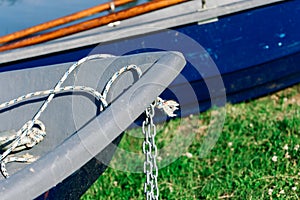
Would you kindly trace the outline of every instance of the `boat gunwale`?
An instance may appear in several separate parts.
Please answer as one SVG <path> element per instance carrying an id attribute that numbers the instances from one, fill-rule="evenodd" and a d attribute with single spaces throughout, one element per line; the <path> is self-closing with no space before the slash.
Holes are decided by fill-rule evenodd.
<path id="1" fill-rule="evenodd" d="M 191 1 L 170 7 L 162 9 L 146 14 L 128 19 L 122 21 L 121 25 L 114 27 L 102 26 L 98 28 L 68 36 L 49 42 L 27 47 L 4 52 L 0 54 L 0 64 L 10 63 L 10 62 L 42 56 L 49 54 L 57 53 L 92 45 L 104 43 L 150 33 L 197 22 L 198 24 L 208 22 L 212 19 L 216 19 L 219 17 L 243 11 L 276 3 L 283 2 L 289 0 L 268 0 L 264 1 L 256 0 L 244 0 L 242 1 L 232 2 L 218 6 L 201 9 L 199 1 Z"/>

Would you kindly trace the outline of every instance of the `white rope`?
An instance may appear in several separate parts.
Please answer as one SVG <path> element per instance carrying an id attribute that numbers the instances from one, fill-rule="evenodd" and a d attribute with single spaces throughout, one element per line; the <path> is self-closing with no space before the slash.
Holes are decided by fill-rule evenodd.
<path id="1" fill-rule="evenodd" d="M 26 149 L 26 148 L 30 148 L 34 146 L 38 143 L 41 142 L 46 135 L 46 130 L 44 125 L 41 121 L 37 120 L 35 124 L 36 126 L 31 129 L 25 137 L 21 140 L 20 144 L 17 148 L 13 149 L 12 148 L 12 152 L 16 151 L 20 151 Z M 37 158 L 34 157 L 28 154 L 25 154 L 20 157 L 10 156 L 5 157 L 1 162 L 0 168 L 2 173 L 6 178 L 10 176 L 9 175 L 5 167 L 7 163 L 14 162 L 28 162 L 26 163 L 34 162 Z M 9 136 L 5 142 L 6 143 L 8 143 L 16 139 L 16 135 L 10 137 Z M 11 148 L 10 145 L 9 145 L 2 149 L 5 150 Z M 30 121 L 26 123 L 25 122 L 24 126 L 27 126 Z"/>
<path id="2" fill-rule="evenodd" d="M 38 111 L 31 120 L 24 125 L 16 134 L 13 138 L 7 138 L 13 140 L 10 145 L 10 147 L 5 150 L 2 155 L 0 155 L 1 168 L 2 174 L 6 177 L 10 177 L 5 168 L 6 163 L 15 161 L 22 162 L 27 162 L 25 158 L 9 157 L 7 156 L 18 147 L 24 143 L 23 139 L 30 134 L 30 131 L 35 124 L 39 123 L 39 118 L 43 112 L 54 98 L 55 94 L 71 91 L 78 91 L 87 92 L 91 94 L 102 102 L 101 109 L 108 106 L 106 99 L 107 94 L 112 85 L 119 76 L 125 72 L 133 69 L 136 71 L 139 77 L 142 75 L 142 71 L 137 66 L 133 65 L 126 66 L 122 68 L 112 76 L 106 85 L 102 95 L 99 92 L 92 88 L 83 86 L 70 86 L 62 87 L 62 85 L 70 74 L 78 67 L 85 62 L 95 59 L 113 57 L 112 55 L 106 54 L 96 54 L 84 58 L 73 64 L 65 73 L 55 86 L 54 89 L 47 90 L 30 93 L 26 94 L 7 102 L 0 104 L 0 110 L 35 97 L 49 95 L 48 97 Z M 32 147 L 42 140 L 43 137 L 38 139 L 31 147 Z M 32 158 L 29 159 L 32 160 Z"/>
<path id="3" fill-rule="evenodd" d="M 10 148 L 9 148 L 5 151 L 3 153 L 0 157 L 1 167 L 3 163 L 3 159 L 7 157 L 16 147 L 20 145 L 22 138 L 24 138 L 28 133 L 43 112 L 47 107 L 54 97 L 55 93 L 53 93 L 49 95 L 47 99 L 40 108 L 36 114 L 29 123 L 25 125 L 17 132 L 15 140 L 12 143 Z M 63 76 L 58 82 L 54 88 L 54 91 L 59 89 L 69 75 L 71 73 L 79 66 L 83 63 L 87 61 L 95 59 L 113 57 L 112 55 L 106 54 L 95 54 L 97 55 L 92 55 L 84 58 L 75 63 L 67 70 Z M 3 176 L 7 177 L 10 175 L 6 174 L 2 169 Z M 13 99 L 12 102 L 14 101 Z"/>
<path id="4" fill-rule="evenodd" d="M 106 99 L 108 93 L 112 85 L 119 76 L 125 72 L 130 70 L 134 70 L 137 74 L 139 78 L 142 76 L 142 72 L 140 68 L 135 65 L 130 65 L 123 67 L 112 76 L 105 86 L 102 94 L 92 88 L 84 86 L 68 86 L 62 87 L 62 85 L 71 73 L 78 67 L 85 62 L 95 59 L 99 59 L 108 58 L 114 56 L 107 54 L 96 54 L 84 58 L 73 64 L 65 73 L 55 86 L 54 89 L 39 91 L 26 94 L 9 101 L 0 104 L 0 109 L 3 109 L 35 97 L 48 96 L 40 108 L 30 121 L 29 121 L 21 127 L 14 136 L 9 137 L 3 142 L 5 143 L 9 142 L 9 146 L 1 150 L 5 150 L 1 156 L 0 154 L 0 169 L 5 178 L 10 177 L 6 169 L 5 165 L 10 162 L 32 162 L 37 159 L 29 155 L 24 155 L 20 157 L 9 156 L 9 154 L 24 147 L 24 144 L 28 149 L 34 146 L 38 143 L 42 141 L 46 134 L 45 128 L 43 123 L 39 121 L 39 118 L 44 111 L 48 106 L 53 99 L 55 95 L 59 93 L 72 91 L 73 92 L 78 91 L 85 92 L 91 94 L 100 101 L 101 101 L 100 110 L 101 111 L 108 106 Z M 177 106 L 179 105 L 174 101 L 167 101 L 160 99 L 162 98 L 157 97 L 157 107 L 164 110 L 170 117 L 176 116 L 173 112 L 178 109 Z M 41 128 L 32 128 L 37 125 Z"/>
<path id="5" fill-rule="evenodd" d="M 104 107 L 108 106 L 107 105 L 107 102 L 99 92 L 92 88 L 84 86 L 67 86 L 65 87 L 59 88 L 56 90 L 52 89 L 40 91 L 35 92 L 26 94 L 4 103 L 0 104 L 0 109 L 3 109 L 28 100 L 32 98 L 50 95 L 51 94 L 57 94 L 65 92 L 85 92 L 90 94 L 94 96 L 98 100 L 102 102 Z"/>

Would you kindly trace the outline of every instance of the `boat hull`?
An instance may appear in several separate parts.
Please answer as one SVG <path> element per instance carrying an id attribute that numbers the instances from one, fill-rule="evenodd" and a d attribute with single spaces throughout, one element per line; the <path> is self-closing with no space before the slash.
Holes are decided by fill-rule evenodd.
<path id="1" fill-rule="evenodd" d="M 300 82 L 298 60 L 300 49 L 300 11 L 300 4 L 296 1 L 286 1 L 265 6 L 220 16 L 210 23 L 204 24 L 193 23 L 154 32 L 149 24 L 149 34 L 135 36 L 120 40 L 114 40 L 78 48 L 37 57 L 0 64 L 0 71 L 8 71 L 67 62 L 72 62 L 93 53 L 110 53 L 116 55 L 124 55 L 145 52 L 149 52 L 165 50 L 181 51 L 188 62 L 184 70 L 181 74 L 185 79 L 179 78 L 172 83 L 170 87 L 176 91 L 182 92 L 184 87 L 192 87 L 197 98 L 188 98 L 189 94 L 186 94 L 187 98 L 181 98 L 181 105 L 185 105 L 189 108 L 184 115 L 206 110 L 211 107 L 211 99 L 223 95 L 222 90 L 226 90 L 227 102 L 235 103 L 259 97 Z M 167 91 L 162 95 L 167 98 L 175 98 Z M 219 84 L 214 85 L 210 83 L 215 81 Z M 218 104 L 225 104 L 223 100 Z"/>
<path id="2" fill-rule="evenodd" d="M 162 94 L 162 98 L 178 100 L 182 108 L 178 115 L 185 116 L 206 110 L 215 105 L 222 106 L 228 103 L 236 103 L 253 99 L 279 90 L 300 82 L 300 5 L 299 1 L 285 1 L 222 15 L 217 15 L 204 23 L 201 19 L 188 19 L 192 22 L 158 30 L 149 24 L 147 33 L 135 35 L 120 39 L 114 39 L 96 43 L 79 44 L 82 46 L 62 51 L 52 52 L 47 54 L 11 60 L 1 64 L 0 72 L 5 73 L 26 69 L 35 68 L 61 63 L 74 62 L 88 55 L 96 53 L 110 53 L 116 55 L 127 55 L 144 52 L 167 51 L 173 50 L 181 52 L 187 61 L 185 68 Z M 64 197 L 72 199 L 81 194 L 103 171 L 97 160 L 93 159 L 86 169 L 77 172 L 49 192 L 39 198 L 56 198 L 56 195 L 67 195 Z M 88 183 L 74 190 L 75 196 L 67 196 L 71 187 L 77 187 L 80 182 Z M 121 28 L 111 32 L 121 36 L 125 31 Z M 61 39 L 50 45 L 59 44 L 65 40 Z M 90 178 L 85 171 L 89 174 L 97 174 Z M 27 52 L 34 51 L 34 47 Z M 99 167 L 100 171 L 93 171 Z M 204 17 L 206 11 L 202 11 Z"/>

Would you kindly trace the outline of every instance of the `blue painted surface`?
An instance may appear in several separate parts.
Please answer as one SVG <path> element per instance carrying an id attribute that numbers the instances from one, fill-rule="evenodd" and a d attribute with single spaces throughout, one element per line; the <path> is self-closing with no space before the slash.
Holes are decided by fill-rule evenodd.
<path id="1" fill-rule="evenodd" d="M 186 29 L 184 27 L 176 29 L 196 39 L 211 55 L 220 70 L 222 74 L 235 71 L 263 63 L 300 51 L 300 1 L 291 1 L 280 4 L 266 7 L 222 18 L 217 22 L 205 25 L 198 29 L 196 24 Z"/>
<path id="2" fill-rule="evenodd" d="M 97 47 L 92 53 L 111 53 L 117 55 L 121 55 L 160 50 L 173 50 L 182 52 L 185 56 L 188 62 L 182 74 L 193 87 L 197 96 L 199 102 L 209 101 L 211 97 L 203 80 L 212 79 L 218 76 L 218 72 L 212 68 L 213 64 L 207 53 L 208 52 L 216 65 L 223 78 L 227 95 L 230 101 L 235 102 L 251 98 L 282 88 L 300 81 L 300 76 L 294 76 L 300 73 L 300 62 L 299 58 L 300 46 L 300 1 L 288 1 L 286 2 L 264 7 L 222 17 L 216 22 L 203 25 L 191 24 L 151 34 L 108 43 Z M 3 66 L 0 70 L 5 71 L 73 61 L 76 61 L 90 53 L 96 46 L 92 46 L 57 54 Z M 180 88 L 185 82 L 181 79 L 176 79 L 171 86 Z M 252 93 L 253 88 L 263 88 L 263 91 Z M 272 87 L 264 87 L 264 85 L 273 85 L 271 83 L 278 84 Z M 192 104 L 189 98 L 186 98 L 186 104 Z M 221 93 L 215 90 L 215 96 Z M 167 92 L 164 92 L 166 96 L 171 95 Z M 184 87 L 179 90 L 184 92 Z M 239 97 L 238 92 L 243 95 Z"/>

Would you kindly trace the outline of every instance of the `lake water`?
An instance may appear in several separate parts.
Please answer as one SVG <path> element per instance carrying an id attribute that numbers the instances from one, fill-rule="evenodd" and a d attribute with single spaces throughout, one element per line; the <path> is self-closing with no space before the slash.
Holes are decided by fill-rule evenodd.
<path id="1" fill-rule="evenodd" d="M 102 3 L 108 2 L 110 0 L 0 0 L 0 36 L 1 36 L 36 25 L 44 22 L 76 12 L 85 9 L 98 5 Z M 124 6 L 123 6 L 118 9 L 123 9 L 127 7 L 142 3 L 147 2 L 147 0 L 139 0 Z M 89 18 L 91 18 L 102 15 L 104 14 L 102 13 Z M 104 12 L 105 15 L 109 12 Z"/>

